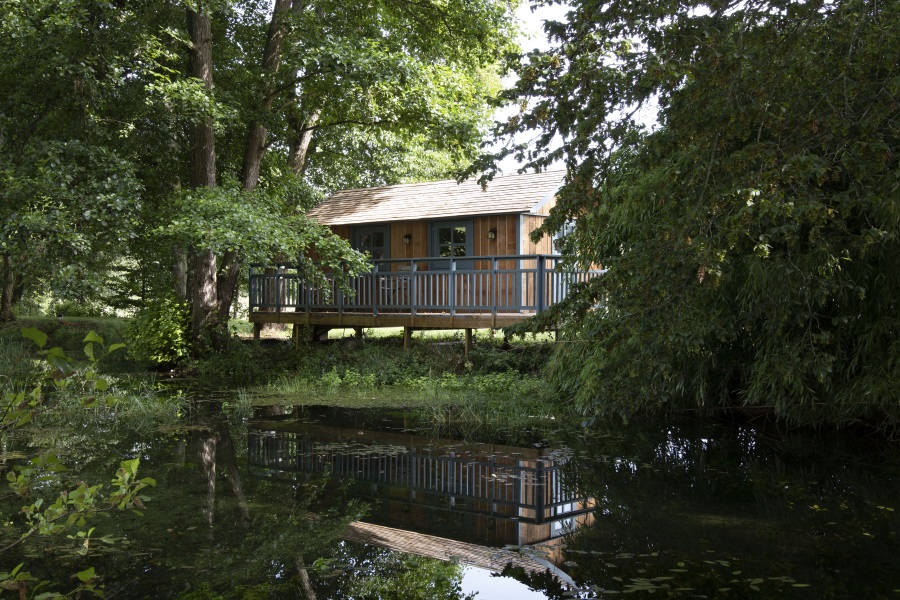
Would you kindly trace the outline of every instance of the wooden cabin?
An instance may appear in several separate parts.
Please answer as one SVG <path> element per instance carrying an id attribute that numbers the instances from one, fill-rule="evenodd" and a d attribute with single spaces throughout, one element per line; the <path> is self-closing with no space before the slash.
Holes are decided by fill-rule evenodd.
<path id="1" fill-rule="evenodd" d="M 453 180 L 339 191 L 309 212 L 309 216 L 330 227 L 338 235 L 350 241 L 355 248 L 368 252 L 376 259 L 407 259 L 433 257 L 479 257 L 553 254 L 552 239 L 546 238 L 535 244 L 529 236 L 542 224 L 555 202 L 555 195 L 562 183 L 563 171 L 551 171 L 546 173 L 498 176 L 482 189 L 474 179 L 459 183 Z M 431 268 L 439 269 L 447 266 L 436 262 Z"/>
<path id="2" fill-rule="evenodd" d="M 250 286 L 251 321 L 259 326 L 266 322 L 292 323 L 326 329 L 330 327 L 405 327 L 407 342 L 412 329 L 466 329 L 468 342 L 472 329 L 505 327 L 535 314 L 564 298 L 572 283 L 594 276 L 599 272 L 562 269 L 561 258 L 555 255 L 551 236 L 534 243 L 530 236 L 547 218 L 563 180 L 564 171 L 498 176 L 483 189 L 474 179 L 461 183 L 452 180 L 339 191 L 311 210 L 308 214 L 372 258 L 371 273 L 348 278 L 335 274 L 324 287 L 306 285 L 288 264 L 264 270 L 256 264 L 251 271 Z"/>

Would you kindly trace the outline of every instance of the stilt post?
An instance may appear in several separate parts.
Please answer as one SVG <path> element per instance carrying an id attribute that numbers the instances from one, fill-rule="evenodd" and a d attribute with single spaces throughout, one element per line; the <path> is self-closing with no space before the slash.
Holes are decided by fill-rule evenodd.
<path id="1" fill-rule="evenodd" d="M 409 349 L 411 345 L 412 339 L 412 334 L 413 330 L 412 327 L 403 327 L 403 343 L 404 349 Z"/>

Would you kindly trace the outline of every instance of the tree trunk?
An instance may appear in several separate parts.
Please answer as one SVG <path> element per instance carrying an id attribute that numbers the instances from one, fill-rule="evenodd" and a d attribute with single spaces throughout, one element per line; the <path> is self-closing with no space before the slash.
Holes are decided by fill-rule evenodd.
<path id="1" fill-rule="evenodd" d="M 263 69 L 269 79 L 262 92 L 261 104 L 264 114 L 270 112 L 274 99 L 274 79 L 280 65 L 286 31 L 284 18 L 291 8 L 292 0 L 276 0 L 268 30 L 262 63 Z M 266 150 L 266 127 L 258 121 L 252 121 L 249 126 L 242 168 L 241 181 L 245 190 L 252 191 L 258 184 L 262 160 Z"/>
<path id="2" fill-rule="evenodd" d="M 14 302 L 15 288 L 15 275 L 12 269 L 12 263 L 8 253 L 3 255 L 2 274 L 2 292 L 0 292 L 0 322 L 5 322 L 12 321 L 14 318 L 12 311 L 12 307 Z"/>
<path id="3" fill-rule="evenodd" d="M 195 250 L 191 251 L 190 269 L 193 275 L 191 291 L 192 303 L 192 336 L 197 350 L 205 350 L 204 345 L 209 344 L 216 346 L 217 340 L 216 330 L 220 325 L 216 293 L 216 267 L 217 261 L 215 253 L 209 250 Z"/>
<path id="4" fill-rule="evenodd" d="M 190 251 L 192 319 L 192 337 L 198 349 L 213 338 L 214 331 L 218 326 L 218 308 L 216 294 L 217 263 L 215 254 L 209 250 L 200 248 Z M 193 126 L 191 145 L 190 184 L 193 188 L 216 188 L 215 141 L 214 125 L 211 118 L 206 118 Z M 213 88 L 212 71 L 212 44 L 211 21 L 209 15 L 187 10 L 188 28 L 192 43 L 190 55 L 190 75 L 203 81 L 206 90 Z"/>
<path id="5" fill-rule="evenodd" d="M 270 112 L 274 99 L 274 80 L 280 64 L 286 32 L 285 17 L 292 7 L 292 0 L 276 0 L 268 30 L 262 65 L 268 80 L 262 91 L 261 106 L 262 114 Z M 253 191 L 259 182 L 262 161 L 265 154 L 267 129 L 261 122 L 254 120 L 249 124 L 241 173 L 241 185 L 247 191 Z M 218 285 L 219 317 L 224 320 L 229 316 L 240 273 L 240 257 L 234 252 L 227 252 L 223 257 Z"/>
<path id="6" fill-rule="evenodd" d="M 172 270 L 174 291 L 177 299 L 185 301 L 189 299 L 188 292 L 188 256 L 186 251 L 182 248 L 174 248 L 173 253 L 174 257 Z"/>
<path id="7" fill-rule="evenodd" d="M 216 425 L 216 429 L 218 441 L 217 453 L 219 462 L 237 500 L 242 522 L 249 525 L 250 519 L 249 506 L 245 494 L 229 427 L 224 418 L 218 418 Z"/>
<path id="8" fill-rule="evenodd" d="M 309 576 L 307 567 L 301 555 L 296 558 L 296 565 L 304 594 L 304 598 L 307 600 L 317 600 L 316 594 Z"/>
<path id="9" fill-rule="evenodd" d="M 227 321 L 235 298 L 238 286 L 240 273 L 240 258 L 236 253 L 228 251 L 223 257 L 222 268 L 218 274 L 217 291 L 217 297 L 219 309 L 218 313 L 220 320 Z"/>
<path id="10" fill-rule="evenodd" d="M 213 432 L 206 432 L 200 442 L 200 467 L 206 490 L 206 497 L 201 509 L 204 519 L 208 525 L 210 538 L 212 536 L 212 529 L 214 524 L 215 514 L 216 482 L 216 450 L 217 440 Z"/>
<path id="11" fill-rule="evenodd" d="M 308 164 L 309 152 L 309 148 L 314 135 L 314 128 L 321 114 L 322 110 L 317 107 L 309 116 L 305 122 L 294 118 L 290 119 L 290 142 L 288 162 L 290 167 L 295 175 L 304 176 Z"/>
<path id="12" fill-rule="evenodd" d="M 207 118 L 195 124 L 192 133 L 190 185 L 195 188 L 216 186 L 215 143 L 214 125 L 211 118 Z M 188 27 L 192 43 L 190 55 L 190 76 L 202 80 L 205 88 L 209 90 L 213 88 L 212 69 L 212 58 L 211 21 L 208 15 L 188 10 Z"/>

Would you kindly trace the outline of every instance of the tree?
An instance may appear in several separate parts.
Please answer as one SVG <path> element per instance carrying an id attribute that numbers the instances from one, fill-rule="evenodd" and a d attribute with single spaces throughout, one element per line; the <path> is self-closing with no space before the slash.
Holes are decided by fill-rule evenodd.
<path id="1" fill-rule="evenodd" d="M 141 289 L 141 296 L 191 296 L 195 339 L 206 343 L 220 332 L 235 296 L 241 267 L 251 260 L 294 260 L 313 252 L 333 267 L 345 259 L 351 268 L 363 268 L 363 258 L 303 215 L 325 192 L 359 182 L 390 183 L 449 174 L 474 156 L 488 121 L 488 101 L 498 89 L 497 61 L 512 47 L 512 3 L 506 0 L 431 3 L 388 0 L 349 5 L 328 0 L 229 0 L 102 2 L 96 0 L 19 2 L 0 0 L 3 13 L 0 76 L 0 173 L 5 183 L 0 198 L 5 230 L 2 268 L 6 318 L 24 281 L 33 289 L 51 277 L 68 287 L 95 288 L 107 282 L 111 266 L 140 274 L 140 281 L 159 286 L 162 270 L 175 272 L 173 291 Z M 66 267 L 57 277 L 55 264 Z"/>
<path id="2" fill-rule="evenodd" d="M 502 2 L 432 4 L 399 2 L 370 3 L 356 11 L 342 3 L 277 0 L 272 7 L 240 3 L 199 3 L 189 8 L 190 22 L 203 21 L 203 31 L 190 30 L 192 57 L 203 56 L 206 68 L 199 70 L 192 61 L 192 77 L 211 75 L 213 60 L 205 45 L 217 36 L 206 30 L 210 7 L 219 9 L 226 28 L 214 45 L 224 51 L 222 71 L 232 93 L 235 134 L 225 133 L 228 146 L 219 154 L 210 136 L 199 136 L 200 129 L 213 134 L 213 124 L 208 120 L 195 124 L 194 152 L 201 148 L 210 155 L 204 164 L 218 163 L 234 168 L 234 179 L 242 193 L 254 192 L 261 181 L 274 178 L 272 167 L 302 177 L 310 162 L 311 142 L 317 131 L 342 129 L 354 136 L 357 128 L 394 130 L 393 140 L 413 140 L 425 145 L 451 144 L 450 156 L 466 157 L 480 138 L 489 94 L 494 90 L 485 74 L 510 44 L 510 5 Z M 194 278 L 193 294 L 195 336 L 201 337 L 201 323 L 225 319 L 230 309 L 240 269 L 241 248 L 228 245 L 217 266 L 211 253 L 193 266 Z M 281 149 L 283 154 L 267 166 L 263 163 L 269 148 Z M 197 185 L 195 174 L 191 179 L 193 188 L 217 186 L 215 173 L 201 186 Z M 277 213 L 289 217 L 297 207 L 287 206 Z M 206 92 L 212 91 L 211 80 L 203 79 Z M 214 102 L 222 102 L 223 94 L 210 95 Z M 327 245 L 317 244 L 319 255 Z"/>
<path id="3" fill-rule="evenodd" d="M 569 170 L 558 204 L 543 228 L 545 235 L 574 220 L 575 231 L 561 246 L 572 260 L 603 264 L 610 272 L 587 285 L 556 316 L 566 319 L 571 343 L 562 345 L 551 370 L 558 387 L 589 413 L 630 415 L 643 410 L 733 407 L 772 412 L 793 423 L 848 423 L 862 418 L 896 426 L 900 420 L 900 336 L 900 278 L 894 265 L 900 261 L 900 141 L 897 67 L 900 56 L 900 8 L 894 4 L 849 0 L 798 3 L 786 1 L 617 3 L 575 1 L 565 23 L 549 23 L 546 29 L 556 48 L 528 55 L 518 67 L 520 82 L 510 94 L 524 109 L 501 127 L 500 134 L 540 131 L 534 147 L 509 145 L 498 155 L 516 153 L 530 167 L 541 168 L 561 157 Z M 648 129 L 636 122 L 639 108 L 658 103 L 658 126 Z M 551 147 L 554 134 L 565 140 L 560 148 Z"/>
<path id="4" fill-rule="evenodd" d="M 12 306 L 26 285 L 50 287 L 60 297 L 84 295 L 115 256 L 121 253 L 135 234 L 142 183 L 117 141 L 125 124 L 118 115 L 132 107 L 122 96 L 123 79 L 136 77 L 155 66 L 153 39 L 140 36 L 140 29 L 119 27 L 119 18 L 133 18 L 139 23 L 146 15 L 134 10 L 121 10 L 109 3 L 63 3 L 46 0 L 24 3 L 2 0 L 0 8 L 5 17 L 0 25 L 0 170 L 0 202 L 3 293 L 1 320 L 12 318 Z"/>

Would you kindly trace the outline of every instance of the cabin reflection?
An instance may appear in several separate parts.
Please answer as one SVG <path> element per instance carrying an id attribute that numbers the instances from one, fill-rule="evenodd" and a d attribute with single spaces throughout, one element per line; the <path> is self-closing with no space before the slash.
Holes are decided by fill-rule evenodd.
<path id="1" fill-rule="evenodd" d="M 291 421 L 254 420 L 250 423 L 248 450 L 251 474 L 293 481 L 302 480 L 312 474 L 329 474 L 337 480 L 351 482 L 351 495 L 376 502 L 368 520 L 378 524 L 476 544 L 493 546 L 541 544 L 549 561 L 556 562 L 553 540 L 591 520 L 591 500 L 579 497 L 565 485 L 559 465 L 548 450 L 435 439 L 415 434 L 318 423 Z"/>

